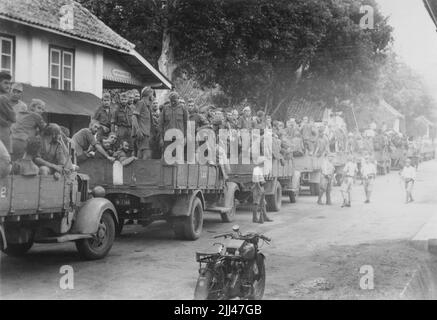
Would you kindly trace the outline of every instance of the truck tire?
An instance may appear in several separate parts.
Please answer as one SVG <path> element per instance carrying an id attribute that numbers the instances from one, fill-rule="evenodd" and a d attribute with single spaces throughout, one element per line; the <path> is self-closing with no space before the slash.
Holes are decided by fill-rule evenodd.
<path id="1" fill-rule="evenodd" d="M 201 200 L 197 196 L 193 202 L 189 216 L 181 218 L 176 218 L 173 222 L 173 228 L 177 238 L 183 240 L 187 240 L 192 241 L 197 240 L 200 236 L 202 232 L 203 226 L 203 208 Z"/>
<path id="2" fill-rule="evenodd" d="M 230 223 L 234 221 L 236 213 L 237 202 L 238 201 L 234 199 L 234 205 L 232 209 L 229 212 L 225 213 L 221 213 L 221 218 L 223 223 Z"/>
<path id="3" fill-rule="evenodd" d="M 320 192 L 320 184 L 318 183 L 311 183 L 310 186 L 310 192 L 311 196 L 319 196 Z"/>
<path id="4" fill-rule="evenodd" d="M 13 257 L 21 257 L 25 255 L 31 248 L 33 245 L 33 241 L 30 241 L 30 242 L 18 244 L 7 244 L 7 248 L 4 250 L 2 251 L 7 255 Z"/>
<path id="5" fill-rule="evenodd" d="M 123 230 L 125 224 L 125 220 L 121 218 L 119 218 L 119 222 L 116 225 L 116 232 L 115 234 L 117 237 L 120 236 Z"/>
<path id="6" fill-rule="evenodd" d="M 112 215 L 110 211 L 105 211 L 102 216 L 100 221 L 99 228 L 97 234 L 97 239 L 84 239 L 76 241 L 76 247 L 81 257 L 86 260 L 96 260 L 104 258 L 108 254 L 112 247 L 115 237 L 116 229 L 115 222 Z"/>
<path id="7" fill-rule="evenodd" d="M 287 195 L 289 195 L 290 203 L 296 203 L 297 201 L 297 196 L 296 192 L 292 191 Z"/>
<path id="8" fill-rule="evenodd" d="M 282 204 L 282 187 L 280 183 L 278 183 L 280 182 L 276 183 L 273 195 L 266 196 L 266 200 L 267 204 L 266 209 L 270 212 L 278 212 L 281 210 Z"/>

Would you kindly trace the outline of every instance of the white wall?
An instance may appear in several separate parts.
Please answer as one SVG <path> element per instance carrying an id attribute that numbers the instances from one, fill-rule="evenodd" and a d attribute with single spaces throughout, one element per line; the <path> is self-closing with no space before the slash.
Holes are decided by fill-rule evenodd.
<path id="1" fill-rule="evenodd" d="M 47 32 L 27 27 L 10 22 L 0 20 L 0 34 L 5 34 L 15 37 L 15 81 L 29 84 L 33 86 L 49 87 L 49 46 L 53 45 L 75 50 L 75 83 L 74 87 L 75 91 L 80 91 L 92 93 L 98 97 L 101 97 L 103 89 L 103 49 L 97 46 L 78 41 Z"/>

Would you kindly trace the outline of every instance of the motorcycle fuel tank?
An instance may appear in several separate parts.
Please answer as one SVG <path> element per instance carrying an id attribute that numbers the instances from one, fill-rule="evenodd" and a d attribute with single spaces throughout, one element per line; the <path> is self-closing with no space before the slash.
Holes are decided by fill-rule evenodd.
<path id="1" fill-rule="evenodd" d="M 251 260 L 255 258 L 255 247 L 253 244 L 249 243 L 244 243 L 239 250 L 239 253 L 241 257 L 245 260 Z"/>

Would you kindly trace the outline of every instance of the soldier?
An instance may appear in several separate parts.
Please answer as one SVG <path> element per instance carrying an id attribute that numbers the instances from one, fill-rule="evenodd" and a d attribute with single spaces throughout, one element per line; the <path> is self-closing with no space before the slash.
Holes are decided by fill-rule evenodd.
<path id="1" fill-rule="evenodd" d="M 24 156 L 13 163 L 13 172 L 15 175 L 32 176 L 36 176 L 40 173 L 40 168 L 35 164 L 33 160 L 38 154 L 41 150 L 42 146 L 40 137 L 32 137 L 28 139 L 25 151 Z"/>
<path id="2" fill-rule="evenodd" d="M 120 105 L 116 108 L 112 114 L 111 122 L 112 128 L 112 132 L 116 132 L 118 142 L 125 141 L 131 142 L 132 130 L 132 115 L 133 113 L 131 109 L 128 105 L 129 99 L 128 95 L 125 92 L 120 95 Z"/>
<path id="3" fill-rule="evenodd" d="M 112 162 L 114 162 L 116 158 L 111 157 L 98 142 L 95 138 L 100 126 L 97 121 L 93 120 L 90 124 L 89 128 L 84 128 L 77 132 L 72 138 L 72 142 L 76 155 L 78 163 L 86 160 L 89 158 L 93 157 L 93 153 L 92 149 L 95 149 L 107 159 Z"/>
<path id="4" fill-rule="evenodd" d="M 348 159 L 343 171 L 344 171 L 344 179 L 342 185 L 342 190 L 341 190 L 343 197 L 343 203 L 342 208 L 345 207 L 351 207 L 351 192 L 354 180 L 354 178 L 357 172 L 357 166 L 354 160 L 353 156 L 348 156 Z"/>
<path id="5" fill-rule="evenodd" d="M 370 199 L 373 188 L 373 184 L 376 177 L 377 171 L 377 167 L 375 162 L 371 160 L 369 154 L 364 155 L 364 160 L 361 165 L 361 174 L 364 181 L 363 185 L 364 185 L 365 196 L 366 198 L 365 202 L 366 204 L 370 203 Z"/>
<path id="6" fill-rule="evenodd" d="M 23 85 L 20 83 L 13 83 L 11 87 L 11 91 L 10 100 L 12 104 L 14 112 L 17 114 L 22 112 L 26 112 L 27 110 L 27 105 L 22 101 L 21 101 L 24 89 Z"/>
<path id="7" fill-rule="evenodd" d="M 325 134 L 325 129 L 322 125 L 320 128 L 319 126 L 319 134 L 316 142 L 316 146 L 314 154 L 318 157 L 322 157 L 323 156 L 327 153 L 329 152 L 329 140 L 327 136 Z"/>
<path id="8" fill-rule="evenodd" d="M 251 108 L 247 106 L 243 109 L 243 113 L 239 120 L 239 129 L 246 129 L 250 130 L 253 129 L 254 125 L 253 120 L 251 114 Z"/>
<path id="9" fill-rule="evenodd" d="M 406 159 L 405 163 L 405 167 L 403 169 L 400 173 L 401 178 L 403 179 L 406 192 L 406 203 L 413 202 L 414 200 L 412 196 L 412 193 L 414 185 L 416 178 L 416 168 L 412 166 L 412 163 L 410 159 Z"/>
<path id="10" fill-rule="evenodd" d="M 15 93 L 11 92 L 6 94 L 0 95 L 0 139 L 3 143 L 6 149 L 9 153 L 12 151 L 11 144 L 11 136 L 10 138 L 12 124 L 16 122 L 16 115 L 13 108 L 15 98 L 12 96 L 18 96 L 22 94 L 15 89 Z M 2 90 L 7 89 L 8 85 L 8 79 L 5 75 L 3 81 L 1 81 L 3 88 Z"/>
<path id="11" fill-rule="evenodd" d="M 41 133 L 47 125 L 43 119 L 42 115 L 45 111 L 45 104 L 42 100 L 34 99 L 29 106 L 29 111 L 26 112 L 22 112 L 22 115 L 12 127 L 12 160 L 14 161 L 19 159 L 23 157 L 24 155 L 28 139 L 35 137 Z"/>
<path id="12" fill-rule="evenodd" d="M 121 162 L 122 166 L 127 166 L 138 159 L 137 157 L 133 156 L 132 157 L 132 152 L 130 149 L 129 143 L 127 141 L 123 141 L 121 145 L 121 148 L 113 155 L 115 156 L 116 160 Z"/>
<path id="13" fill-rule="evenodd" d="M 97 134 L 97 141 L 101 141 L 108 136 L 108 135 L 111 131 L 111 122 L 112 118 L 111 101 L 111 97 L 110 93 L 104 93 L 103 96 L 102 100 L 102 104 L 96 111 L 92 119 L 98 121 L 100 124 L 100 128 L 98 133 Z"/>
<path id="14" fill-rule="evenodd" d="M 190 99 L 188 105 L 189 122 L 190 121 L 191 121 L 195 123 L 196 132 L 197 131 L 202 127 L 208 124 L 206 120 L 203 116 L 199 114 L 199 110 L 197 106 L 194 104 L 194 100 Z"/>
<path id="15" fill-rule="evenodd" d="M 326 194 L 326 205 L 331 205 L 331 192 L 333 180 L 335 172 L 335 168 L 333 164 L 333 156 L 331 153 L 328 157 L 325 153 L 321 167 L 320 186 L 320 191 L 317 204 L 323 205 L 322 200 L 324 194 Z"/>
<path id="16" fill-rule="evenodd" d="M 151 110 L 152 104 L 154 100 L 154 91 L 149 87 L 147 87 L 142 90 L 141 96 L 141 100 L 136 104 L 136 108 L 133 114 L 133 130 L 132 135 L 134 139 L 135 143 L 135 148 L 138 159 L 147 160 L 152 158 L 152 152 L 150 144 L 152 136 L 152 115 Z"/>
<path id="17" fill-rule="evenodd" d="M 55 178 L 59 178 L 60 175 L 64 173 L 69 173 L 73 168 L 70 160 L 68 151 L 61 141 L 61 130 L 59 126 L 55 124 L 49 124 L 42 133 L 41 138 L 41 150 L 34 159 L 35 164 L 40 165 L 40 174 L 43 175 L 55 174 Z"/>
<path id="18" fill-rule="evenodd" d="M 165 150 L 165 146 L 170 144 L 173 142 L 164 142 L 165 133 L 171 129 L 179 129 L 186 137 L 186 129 L 188 118 L 188 113 L 185 109 L 179 102 L 179 96 L 176 92 L 172 92 L 169 96 L 169 105 L 165 105 L 160 116 L 161 147 L 162 146 L 164 152 Z"/>
<path id="19" fill-rule="evenodd" d="M 264 173 L 264 165 L 265 157 L 259 157 L 256 162 L 253 171 L 252 179 L 253 185 L 252 189 L 253 207 L 252 211 L 253 213 L 253 222 L 262 224 L 265 222 L 270 222 L 274 221 L 267 216 L 266 211 L 266 206 L 264 184 L 265 184 Z"/>
<path id="20" fill-rule="evenodd" d="M 11 87 L 11 82 L 12 78 L 10 74 L 5 72 L 0 72 L 0 95 L 6 95 L 10 93 Z"/>

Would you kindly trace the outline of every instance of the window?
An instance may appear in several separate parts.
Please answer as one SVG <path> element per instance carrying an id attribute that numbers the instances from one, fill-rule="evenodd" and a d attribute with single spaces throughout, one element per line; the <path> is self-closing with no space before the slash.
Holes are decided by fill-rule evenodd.
<path id="1" fill-rule="evenodd" d="M 9 72 L 12 76 L 13 74 L 13 63 L 14 59 L 13 55 L 14 51 L 14 42 L 12 38 L 0 36 L 0 71 Z"/>
<path id="2" fill-rule="evenodd" d="M 50 86 L 52 89 L 65 90 L 70 91 L 74 90 L 74 51 L 58 48 L 54 48 L 54 47 L 50 49 Z"/>

